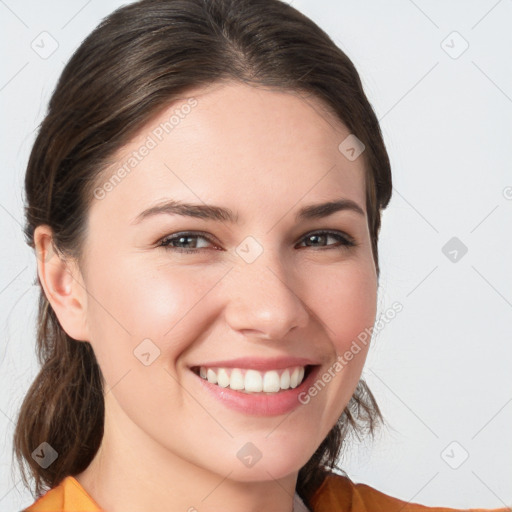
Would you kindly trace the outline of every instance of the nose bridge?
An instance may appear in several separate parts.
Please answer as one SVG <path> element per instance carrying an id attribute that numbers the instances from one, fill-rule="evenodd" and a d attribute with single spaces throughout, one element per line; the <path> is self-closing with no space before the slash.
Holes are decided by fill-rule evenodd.
<path id="1" fill-rule="evenodd" d="M 296 327 L 303 327 L 307 324 L 308 313 L 297 286 L 292 286 L 298 283 L 289 264 L 281 255 L 278 247 L 269 248 L 270 237 L 266 237 L 266 248 L 261 241 L 248 236 L 236 249 L 238 256 L 235 267 L 229 276 L 230 298 L 230 303 L 227 308 L 227 319 L 233 329 L 260 331 L 269 338 L 276 339 L 284 337 L 288 331 Z"/>

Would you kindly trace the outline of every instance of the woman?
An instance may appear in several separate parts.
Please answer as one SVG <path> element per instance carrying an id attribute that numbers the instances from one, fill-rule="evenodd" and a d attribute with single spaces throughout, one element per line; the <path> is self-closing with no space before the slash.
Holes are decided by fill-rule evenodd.
<path id="1" fill-rule="evenodd" d="M 21 468 L 25 460 L 36 483 L 37 500 L 26 511 L 60 510 L 151 511 L 162 510 L 215 511 L 450 510 L 409 504 L 331 471 L 350 430 L 373 432 L 383 418 L 370 391 L 360 378 L 369 346 L 366 334 L 375 321 L 378 278 L 378 239 L 381 212 L 390 201 L 392 185 L 389 161 L 378 123 L 352 63 L 312 21 L 281 1 L 178 0 L 162 1 L 144 0 L 115 11 L 83 42 L 62 73 L 31 154 L 26 175 L 26 238 L 37 253 L 40 296 L 38 347 L 42 368 L 21 406 L 13 443 Z"/>

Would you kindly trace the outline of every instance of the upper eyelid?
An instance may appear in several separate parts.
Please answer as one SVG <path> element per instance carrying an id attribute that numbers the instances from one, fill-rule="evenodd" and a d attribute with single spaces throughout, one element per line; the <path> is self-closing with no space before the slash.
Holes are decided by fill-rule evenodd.
<path id="1" fill-rule="evenodd" d="M 199 231 L 181 231 L 183 232 L 178 232 L 167 235 L 160 239 L 158 243 L 161 244 L 167 241 L 175 240 L 182 236 L 187 236 L 194 237 L 203 238 L 207 240 L 213 244 L 217 244 L 214 238 L 210 235 L 206 233 Z M 320 228 L 315 230 L 310 230 L 301 235 L 299 241 L 301 241 L 308 236 L 319 233 L 330 234 L 335 234 L 340 235 L 346 238 L 348 242 L 357 245 L 356 238 L 345 232 L 340 230 L 328 228 Z"/>

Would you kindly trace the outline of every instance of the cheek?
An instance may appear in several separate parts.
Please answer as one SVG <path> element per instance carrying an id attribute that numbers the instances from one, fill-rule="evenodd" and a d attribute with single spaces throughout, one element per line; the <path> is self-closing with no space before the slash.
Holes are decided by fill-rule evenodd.
<path id="1" fill-rule="evenodd" d="M 337 354 L 341 354 L 350 347 L 353 340 L 357 340 L 358 336 L 374 325 L 376 311 L 377 289 L 376 277 L 371 265 L 358 263 L 340 266 L 339 270 L 326 269 L 324 278 L 318 274 L 308 283 L 309 289 L 307 293 L 309 305 L 322 321 L 326 336 L 330 339 Z M 317 283 L 326 283 L 320 287 Z"/>
<path id="2" fill-rule="evenodd" d="M 310 421 L 320 427 L 319 435 L 322 440 L 336 422 L 352 396 L 360 379 L 371 339 L 371 330 L 375 322 L 377 291 L 377 279 L 371 264 L 359 261 L 342 265 L 336 270 L 332 268 L 326 269 L 324 277 L 318 272 L 316 278 L 308 282 L 308 305 L 318 318 L 325 336 L 329 341 L 325 351 L 330 353 L 330 358 L 325 367 L 301 399 L 310 404 Z M 324 282 L 325 286 L 319 287 L 317 282 Z"/>
<path id="3" fill-rule="evenodd" d="M 93 280 L 87 284 L 92 298 L 88 308 L 88 321 L 91 333 L 91 342 L 97 354 L 98 360 L 103 359 L 109 367 L 116 361 L 131 364 L 134 357 L 133 353 L 144 340 L 150 340 L 157 346 L 161 356 L 159 363 L 165 359 L 168 362 L 179 357 L 191 341 L 198 338 L 209 320 L 214 317 L 213 312 L 205 310 L 206 301 L 202 300 L 218 279 L 218 275 L 209 277 L 203 272 L 199 273 L 191 268 L 153 268 L 145 262 L 128 264 L 109 264 L 107 269 L 95 271 Z"/>
<path id="4" fill-rule="evenodd" d="M 221 431 L 213 449 L 210 436 L 219 430 L 215 419 L 179 386 L 180 372 L 174 377 L 173 365 L 187 349 L 197 347 L 197 342 L 207 338 L 208 329 L 222 321 L 223 308 L 229 307 L 229 294 L 220 282 L 228 270 L 222 266 L 212 266 L 209 270 L 196 266 L 168 266 L 130 263 L 115 265 L 109 262 L 104 270 L 95 274 L 90 293 L 97 299 L 91 302 L 90 320 L 94 328 L 93 345 L 108 388 L 112 390 L 110 407 L 120 407 L 130 419 L 123 424 L 123 429 L 137 437 L 139 427 L 148 432 L 163 445 L 200 465 L 207 463 L 226 472 L 231 469 L 232 459 L 226 459 L 226 453 L 236 453 L 237 447 L 230 445 Z M 376 283 L 371 265 L 364 259 L 321 265 L 317 263 L 294 273 L 291 287 L 310 310 L 308 328 L 323 340 L 318 353 L 336 355 L 343 355 L 360 333 L 374 324 L 376 303 Z M 303 463 L 298 454 L 313 452 L 330 430 L 349 400 L 359 378 L 366 349 L 362 349 L 326 387 L 311 400 L 307 413 L 291 416 L 273 431 L 273 435 L 268 439 L 268 427 L 261 433 L 254 428 L 254 441 L 267 449 L 270 471 L 288 471 L 292 460 Z M 146 338 L 154 340 L 161 353 L 150 366 L 144 366 L 133 354 L 134 349 Z M 237 416 L 230 427 L 235 432 L 240 432 L 235 444 L 247 435 L 246 423 Z M 177 421 L 176 417 L 183 417 L 188 421 Z M 116 415 L 124 417 L 118 409 Z M 205 458 L 204 453 L 213 454 Z"/>

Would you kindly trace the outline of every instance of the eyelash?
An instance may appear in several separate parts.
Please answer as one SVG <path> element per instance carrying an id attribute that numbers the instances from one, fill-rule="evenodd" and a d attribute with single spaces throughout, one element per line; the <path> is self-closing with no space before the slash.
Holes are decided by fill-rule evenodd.
<path id="1" fill-rule="evenodd" d="M 198 232 L 182 232 L 164 238 L 160 241 L 158 246 L 168 250 L 176 251 L 180 253 L 194 254 L 204 250 L 210 250 L 206 248 L 189 249 L 169 246 L 171 243 L 180 239 L 181 238 L 203 238 L 212 244 L 215 245 L 213 241 L 205 234 Z M 337 249 L 347 249 L 358 245 L 353 238 L 336 231 L 322 230 L 307 233 L 302 237 L 301 241 L 315 235 L 329 235 L 341 242 L 341 245 L 337 245 L 331 244 L 330 246 L 317 248 L 318 250 Z"/>

